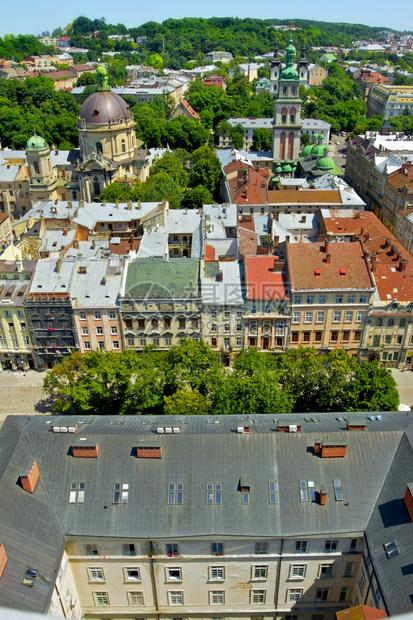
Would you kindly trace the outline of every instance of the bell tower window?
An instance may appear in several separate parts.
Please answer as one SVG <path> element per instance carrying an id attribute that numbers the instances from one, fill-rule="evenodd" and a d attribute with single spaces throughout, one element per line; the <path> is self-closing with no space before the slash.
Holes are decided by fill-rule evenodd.
<path id="1" fill-rule="evenodd" d="M 96 150 L 97 154 L 103 155 L 103 149 L 102 144 L 100 141 L 96 143 Z"/>
<path id="2" fill-rule="evenodd" d="M 35 174 L 40 174 L 39 164 L 37 160 L 34 160 L 33 163 L 33 167 Z"/>
<path id="3" fill-rule="evenodd" d="M 121 144 L 121 149 L 122 153 L 125 153 L 126 151 L 126 146 L 125 139 L 122 139 Z"/>

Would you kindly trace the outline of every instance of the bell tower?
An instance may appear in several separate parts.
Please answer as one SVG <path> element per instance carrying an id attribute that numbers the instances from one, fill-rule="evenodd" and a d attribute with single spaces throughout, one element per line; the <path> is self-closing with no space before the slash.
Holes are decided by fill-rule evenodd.
<path id="1" fill-rule="evenodd" d="M 301 119 L 301 107 L 302 103 L 299 95 L 300 77 L 299 73 L 294 66 L 294 60 L 296 51 L 291 37 L 286 52 L 286 66 L 281 73 L 278 82 L 278 89 L 274 104 L 273 135 L 273 161 L 280 161 L 289 160 L 288 163 L 298 159 L 300 148 L 300 138 L 302 126 Z"/>
<path id="2" fill-rule="evenodd" d="M 32 204 L 37 201 L 42 200 L 52 200 L 56 198 L 56 184 L 57 180 L 51 164 L 50 148 L 44 139 L 34 131 L 34 135 L 28 140 L 26 147 L 26 154 L 29 171 L 30 183 L 29 193 L 31 198 Z"/>

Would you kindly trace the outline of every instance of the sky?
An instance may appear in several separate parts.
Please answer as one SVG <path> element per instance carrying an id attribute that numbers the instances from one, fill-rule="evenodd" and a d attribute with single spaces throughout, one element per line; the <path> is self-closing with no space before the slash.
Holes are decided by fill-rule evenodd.
<path id="1" fill-rule="evenodd" d="M 167 0 L 157 0 L 150 3 L 130 0 L 72 0 L 68 2 L 52 0 L 20 0 L 17 10 L 3 10 L 0 25 L 0 36 L 7 34 L 29 34 L 38 35 L 45 31 L 51 31 L 58 26 L 64 27 L 80 15 L 93 19 L 104 17 L 108 23 L 122 23 L 129 27 L 136 27 L 148 21 L 161 22 L 171 17 L 177 19 L 185 17 L 254 17 L 262 19 L 291 19 L 298 18 L 334 22 L 345 22 L 387 27 L 402 30 L 413 27 L 413 5 L 407 2 L 396 10 L 392 11 L 387 0 L 347 0 L 347 2 L 333 2 L 329 0 L 297 0 L 293 3 L 263 3 L 257 6 L 249 0 L 230 1 L 212 0 L 203 3 L 198 0 L 181 0 L 175 4 Z M 259 7 L 259 12 L 254 14 L 254 6 Z M 0 0 L 0 6 L 5 0 Z"/>

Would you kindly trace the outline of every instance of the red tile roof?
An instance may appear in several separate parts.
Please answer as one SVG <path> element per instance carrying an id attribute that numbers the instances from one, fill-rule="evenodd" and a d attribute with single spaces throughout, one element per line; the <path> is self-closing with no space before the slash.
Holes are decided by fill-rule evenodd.
<path id="1" fill-rule="evenodd" d="M 200 116 L 199 115 L 190 105 L 184 98 L 181 103 L 181 104 L 193 118 L 193 119 L 200 120 Z"/>
<path id="2" fill-rule="evenodd" d="M 354 234 L 361 235 L 368 231 L 371 238 L 384 235 L 391 236 L 389 231 L 373 212 L 353 210 L 350 210 L 346 213 L 347 217 L 343 215 L 343 211 L 336 209 L 330 209 L 329 212 L 330 217 L 325 217 L 322 210 L 319 215 L 322 231 L 328 234 L 339 236 L 348 236 Z"/>
<path id="3" fill-rule="evenodd" d="M 337 620 L 380 620 L 387 617 L 387 615 L 385 611 L 368 606 L 362 605 L 358 605 L 341 611 L 336 612 L 336 616 Z"/>
<path id="4" fill-rule="evenodd" d="M 125 255 L 129 253 L 129 251 L 137 251 L 140 245 L 140 239 L 136 238 L 130 239 L 121 239 L 118 244 L 114 244 L 110 243 L 109 247 L 113 254 L 120 255 Z"/>
<path id="5" fill-rule="evenodd" d="M 205 261 L 215 261 L 215 248 L 211 246 L 206 244 L 205 253 Z"/>
<path id="6" fill-rule="evenodd" d="M 247 299 L 252 300 L 283 300 L 288 298 L 286 279 L 285 275 L 279 271 L 274 271 L 274 261 L 278 258 L 274 256 L 264 257 L 249 257 L 245 259 L 245 280 L 247 288 Z"/>
<path id="7" fill-rule="evenodd" d="M 237 204 L 266 204 L 268 201 L 268 196 L 267 181 L 270 171 L 266 170 L 256 170 L 250 166 L 239 161 L 235 161 L 224 167 L 224 173 L 227 178 L 231 198 L 231 202 Z"/>
<path id="8" fill-rule="evenodd" d="M 336 290 L 346 289 L 351 290 L 362 290 L 371 289 L 373 285 L 366 262 L 361 242 L 330 242 L 328 249 L 330 256 L 330 263 L 326 262 L 327 256 L 324 243 L 307 243 L 287 244 L 287 258 L 290 281 L 290 285 L 293 290 L 325 289 Z"/>
<path id="9" fill-rule="evenodd" d="M 268 192 L 269 197 L 268 202 L 271 204 L 332 204 L 341 205 L 342 203 L 340 192 L 337 190 L 326 190 L 307 189 L 303 190 L 274 190 Z"/>

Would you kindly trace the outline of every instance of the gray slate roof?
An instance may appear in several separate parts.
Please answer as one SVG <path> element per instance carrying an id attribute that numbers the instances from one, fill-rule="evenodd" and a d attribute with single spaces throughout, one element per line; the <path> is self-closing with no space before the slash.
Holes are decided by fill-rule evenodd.
<path id="1" fill-rule="evenodd" d="M 390 599 L 394 588 L 400 593 L 399 602 L 389 602 L 399 611 L 410 610 L 407 593 L 411 588 L 412 523 L 408 522 L 402 500 L 407 483 L 413 481 L 412 441 L 413 429 L 411 414 L 391 412 L 382 414 L 382 421 L 368 419 L 368 414 L 347 414 L 348 419 L 361 416 L 367 423 L 366 431 L 346 431 L 342 416 L 331 414 L 274 416 L 192 416 L 184 417 L 152 416 L 96 417 L 16 416 L 7 418 L 0 432 L 0 496 L 0 536 L 9 558 L 0 586 L 0 605 L 43 611 L 47 609 L 66 537 L 117 537 L 123 539 L 155 539 L 175 540 L 182 537 L 212 536 L 261 538 L 359 535 L 365 531 L 382 582 Z M 346 458 L 322 459 L 312 453 L 315 441 L 326 436 L 330 439 L 348 443 Z M 314 480 L 317 491 L 322 487 L 328 493 L 326 506 L 299 501 L 299 480 Z M 27 461 L 36 458 L 41 477 L 32 495 L 15 483 L 20 475 L 26 473 Z M 98 459 L 79 459 L 71 457 L 70 448 L 81 436 L 99 444 Z M 170 481 L 184 483 L 184 505 L 167 506 L 167 485 Z M 223 505 L 205 505 L 206 482 L 223 483 Z M 130 482 L 129 504 L 112 506 L 113 482 Z M 86 482 L 85 505 L 68 505 L 69 484 Z M 162 459 L 138 459 L 133 448 L 146 445 L 163 447 Z M 242 506 L 238 483 L 243 474 L 249 475 L 251 482 L 251 504 Z M 392 537 L 396 538 L 401 550 L 400 556 L 388 561 L 381 546 Z M 21 582 L 26 567 L 38 569 L 35 588 L 24 587 Z M 284 416 L 290 424 L 302 425 L 302 431 L 295 433 L 276 432 L 277 424 Z M 80 428 L 76 434 L 51 432 L 51 424 L 72 425 L 76 422 Z M 270 505 L 268 501 L 268 480 L 277 482 L 278 504 Z M 335 502 L 333 489 L 333 479 L 341 479 L 344 502 Z M 180 434 L 157 434 L 156 427 L 181 427 Z M 250 434 L 236 433 L 237 426 L 250 426 Z"/>

